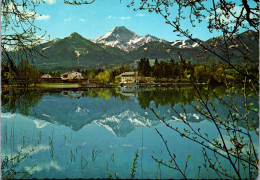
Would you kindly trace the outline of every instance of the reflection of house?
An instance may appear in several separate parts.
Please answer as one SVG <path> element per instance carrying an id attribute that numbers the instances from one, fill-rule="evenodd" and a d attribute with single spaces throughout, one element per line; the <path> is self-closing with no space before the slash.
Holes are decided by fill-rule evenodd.
<path id="1" fill-rule="evenodd" d="M 78 79 L 79 80 L 83 78 L 82 74 L 79 72 L 71 71 L 73 72 L 69 72 L 62 74 L 61 75 L 61 79 L 63 80 L 67 80 Z"/>
<path id="2" fill-rule="evenodd" d="M 47 78 L 51 78 L 51 75 L 47 74 L 45 74 L 41 76 L 42 79 Z"/>
<path id="3" fill-rule="evenodd" d="M 123 93 L 123 92 L 119 94 L 122 94 L 124 96 L 130 97 L 134 97 L 138 96 L 138 94 L 134 92 L 125 92 Z"/>
<path id="4" fill-rule="evenodd" d="M 138 73 L 139 72 L 125 72 L 121 74 L 120 73 L 121 79 L 121 83 L 132 83 L 139 82 Z"/>
<path id="5" fill-rule="evenodd" d="M 144 81 L 146 82 L 153 83 L 155 79 L 151 77 L 144 77 Z"/>
<path id="6" fill-rule="evenodd" d="M 83 91 L 63 91 L 60 93 L 64 96 L 70 97 L 73 98 L 78 98 L 82 96 L 83 95 Z"/>
<path id="7" fill-rule="evenodd" d="M 126 87 L 121 87 L 120 90 L 120 94 L 124 95 L 122 96 L 134 97 L 138 96 L 138 94 L 137 89 L 140 87 L 136 86 L 124 86 Z"/>

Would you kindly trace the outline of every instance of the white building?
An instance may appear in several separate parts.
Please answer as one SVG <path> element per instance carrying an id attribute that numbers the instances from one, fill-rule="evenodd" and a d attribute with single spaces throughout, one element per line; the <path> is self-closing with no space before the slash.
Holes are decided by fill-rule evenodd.
<path id="1" fill-rule="evenodd" d="M 73 72 L 69 72 L 62 74 L 61 73 L 61 78 L 62 80 L 66 80 L 79 79 L 77 80 L 83 79 L 83 77 L 81 73 L 80 72 L 72 71 Z"/>
<path id="2" fill-rule="evenodd" d="M 51 75 L 47 74 L 45 74 L 41 76 L 42 79 L 49 78 L 51 78 Z"/>
<path id="3" fill-rule="evenodd" d="M 139 72 L 125 72 L 121 74 L 120 73 L 121 79 L 121 83 L 137 83 L 139 82 L 138 73 Z"/>

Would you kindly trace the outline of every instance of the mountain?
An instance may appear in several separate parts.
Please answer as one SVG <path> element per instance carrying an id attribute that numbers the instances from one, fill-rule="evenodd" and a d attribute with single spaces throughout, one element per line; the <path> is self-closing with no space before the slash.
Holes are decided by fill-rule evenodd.
<path id="1" fill-rule="evenodd" d="M 206 64 L 219 63 L 221 59 L 208 51 L 201 55 L 203 51 L 202 47 L 190 40 L 185 40 L 169 42 L 163 40 L 150 35 L 140 36 L 124 27 L 116 27 L 109 33 L 99 38 L 94 42 L 86 39 L 77 33 L 73 33 L 69 36 L 62 39 L 56 39 L 40 45 L 36 48 L 45 56 L 38 56 L 34 58 L 34 64 L 39 70 L 46 71 L 54 71 L 59 70 L 66 71 L 78 68 L 96 68 L 103 67 L 107 64 L 123 64 L 134 63 L 135 60 L 139 60 L 144 57 L 146 58 L 153 59 L 165 60 L 173 58 L 175 62 L 179 61 L 179 53 L 182 53 L 182 55 L 185 60 L 189 60 L 194 64 Z M 245 57 L 249 57 L 252 63 L 257 63 L 259 55 L 258 35 L 256 31 L 248 30 L 231 38 L 225 45 L 223 37 L 212 38 L 204 42 L 197 40 L 212 51 L 216 52 L 218 55 L 227 59 L 225 52 L 226 50 L 226 44 L 229 48 L 230 60 L 233 64 L 241 64 L 244 60 Z M 243 54 L 243 52 L 249 52 L 249 54 Z M 244 45 L 240 44 L 242 39 Z"/>
<path id="2" fill-rule="evenodd" d="M 50 66 L 54 67 L 63 66 L 77 66 L 97 64 L 107 64 L 125 62 L 130 62 L 126 55 L 127 53 L 122 50 L 101 44 L 96 44 L 91 41 L 86 39 L 77 33 L 72 33 L 71 35 L 62 39 L 55 39 L 49 42 L 43 44 L 37 47 L 38 49 L 45 57 L 39 56 L 35 58 L 34 63 L 36 67 L 43 70 L 50 67 Z"/>
<path id="3" fill-rule="evenodd" d="M 119 26 L 121 27 L 116 27 L 109 32 L 105 35 L 100 37 L 93 41 L 96 43 L 101 43 L 109 46 L 116 47 L 128 52 L 134 50 L 135 50 L 139 47 L 145 44 L 145 43 L 154 42 L 154 41 L 159 42 L 167 43 L 167 41 L 158 38 L 150 35 L 140 36 L 136 34 L 132 31 L 123 26 Z"/>

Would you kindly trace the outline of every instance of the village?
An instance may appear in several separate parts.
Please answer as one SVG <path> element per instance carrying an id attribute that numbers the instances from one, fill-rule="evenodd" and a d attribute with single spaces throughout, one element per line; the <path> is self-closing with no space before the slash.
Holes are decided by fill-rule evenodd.
<path id="1" fill-rule="evenodd" d="M 60 75 L 60 78 L 54 77 L 53 77 L 49 74 L 45 74 L 41 76 L 41 80 L 45 83 L 78 83 L 84 86 L 84 84 L 87 88 L 89 84 L 92 88 L 94 84 L 99 87 L 100 86 L 104 85 L 106 83 L 97 83 L 97 81 L 95 80 L 90 81 L 89 79 L 84 77 L 81 72 L 74 71 L 70 71 Z M 116 83 L 119 84 L 122 86 L 127 85 L 135 85 L 141 82 L 146 83 L 154 83 L 154 78 L 150 77 L 141 76 L 137 73 L 139 72 L 124 72 L 119 75 L 120 76 L 120 80 Z"/>

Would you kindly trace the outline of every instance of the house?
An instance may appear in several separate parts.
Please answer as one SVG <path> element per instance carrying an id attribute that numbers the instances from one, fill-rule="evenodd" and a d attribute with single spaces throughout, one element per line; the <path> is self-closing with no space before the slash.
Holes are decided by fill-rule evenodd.
<path id="1" fill-rule="evenodd" d="M 51 78 L 51 75 L 47 74 L 45 74 L 41 76 L 42 79 L 49 78 Z"/>
<path id="2" fill-rule="evenodd" d="M 79 79 L 77 80 L 83 79 L 83 77 L 81 73 L 80 72 L 72 71 L 70 72 L 66 72 L 68 73 L 61 74 L 61 78 L 62 80 L 66 80 Z"/>
<path id="3" fill-rule="evenodd" d="M 121 74 L 120 75 L 121 79 L 121 83 L 138 83 L 139 81 L 138 72 L 125 72 Z"/>

